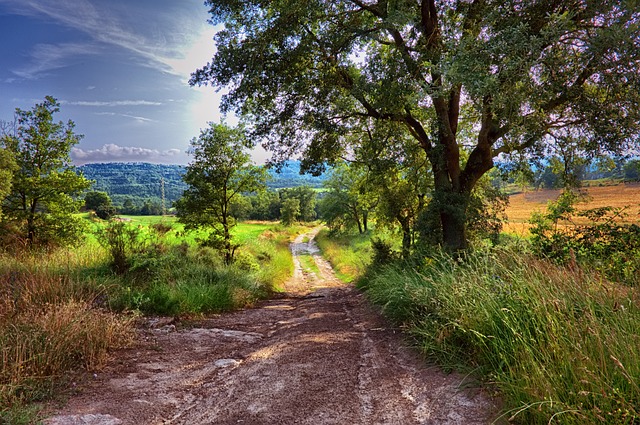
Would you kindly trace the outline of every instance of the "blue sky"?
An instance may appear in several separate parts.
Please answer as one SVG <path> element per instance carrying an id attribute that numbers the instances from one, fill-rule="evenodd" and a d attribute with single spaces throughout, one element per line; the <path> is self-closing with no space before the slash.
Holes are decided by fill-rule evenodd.
<path id="1" fill-rule="evenodd" d="M 11 120 L 16 107 L 28 109 L 48 95 L 57 98 L 62 106 L 56 120 L 72 119 L 76 124 L 76 132 L 86 136 L 72 151 L 72 158 L 76 164 L 113 161 L 144 161 L 160 163 L 187 163 L 189 142 L 207 122 L 220 120 L 218 108 L 220 94 L 210 87 L 189 87 L 187 82 L 191 72 L 207 63 L 214 53 L 214 28 L 207 22 L 208 14 L 202 0 L 0 0 L 0 120 Z M 257 153 L 253 156 L 259 163 L 265 155 Z"/>

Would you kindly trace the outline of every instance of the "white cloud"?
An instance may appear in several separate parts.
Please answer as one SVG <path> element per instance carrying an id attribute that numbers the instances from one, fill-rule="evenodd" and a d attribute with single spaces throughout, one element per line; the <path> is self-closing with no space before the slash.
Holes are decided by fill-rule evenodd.
<path id="1" fill-rule="evenodd" d="M 31 59 L 31 63 L 25 67 L 13 72 L 18 76 L 29 80 L 38 78 L 49 71 L 56 69 L 63 68 L 69 65 L 69 58 L 84 55 L 93 55 L 98 53 L 99 49 L 90 44 L 70 43 L 65 43 L 61 44 L 39 44 L 35 46 L 30 53 Z"/>
<path id="2" fill-rule="evenodd" d="M 160 106 L 164 104 L 162 102 L 142 100 L 120 100 L 118 101 L 62 101 L 60 103 L 75 106 L 103 107 L 135 106 Z"/>
<path id="3" fill-rule="evenodd" d="M 182 152 L 178 149 L 171 149 L 160 151 L 160 150 L 137 147 L 130 147 L 120 146 L 116 144 L 104 144 L 101 148 L 85 150 L 80 148 L 75 147 L 71 149 L 71 156 L 76 164 L 83 164 L 93 162 L 121 162 L 132 161 L 136 162 L 159 161 L 164 161 L 174 157 Z"/>
<path id="4" fill-rule="evenodd" d="M 135 54 L 146 65 L 182 77 L 185 83 L 195 69 L 204 65 L 212 57 L 213 45 L 212 38 L 214 31 L 205 21 L 204 8 L 201 20 L 194 15 L 174 16 L 158 7 L 154 16 L 142 15 L 128 16 L 135 8 L 128 7 L 118 15 L 117 7 L 109 2 L 92 2 L 88 0 L 0 0 L 0 3 L 11 9 L 13 13 L 36 17 L 45 17 L 84 33 L 96 42 L 117 46 Z M 143 34 L 144 23 L 150 23 L 151 31 Z M 163 28 L 162 32 L 158 32 L 157 25 Z"/>
<path id="5" fill-rule="evenodd" d="M 97 112 L 96 115 L 118 116 L 132 119 L 139 123 L 158 123 L 159 121 L 153 119 L 140 116 L 133 115 L 121 113 L 107 112 Z"/>

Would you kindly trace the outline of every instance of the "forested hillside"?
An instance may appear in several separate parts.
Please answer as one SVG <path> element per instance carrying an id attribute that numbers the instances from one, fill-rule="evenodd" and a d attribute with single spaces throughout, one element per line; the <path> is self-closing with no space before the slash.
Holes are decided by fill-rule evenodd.
<path id="1" fill-rule="evenodd" d="M 122 205 L 125 199 L 130 198 L 135 204 L 140 204 L 146 200 L 157 202 L 162 200 L 162 180 L 164 179 L 165 200 L 168 205 L 179 198 L 186 187 L 182 179 L 185 167 L 180 165 L 169 165 L 145 163 L 97 163 L 83 165 L 78 168 L 86 178 L 95 181 L 92 190 L 107 192 L 116 205 Z"/>
<path id="2" fill-rule="evenodd" d="M 181 196 L 187 185 L 181 180 L 186 167 L 179 165 L 171 165 L 144 163 L 115 163 L 102 163 L 88 164 L 78 167 L 87 179 L 95 181 L 92 190 L 107 192 L 116 206 L 122 206 L 125 200 L 129 199 L 135 204 L 139 206 L 148 201 L 160 204 L 162 197 L 162 180 L 164 179 L 165 202 L 168 207 Z M 270 170 L 271 180 L 267 183 L 268 187 L 273 189 L 304 186 L 317 188 L 322 186 L 325 176 L 316 177 L 309 175 L 300 175 L 300 165 L 298 161 L 291 161 L 286 163 L 278 174 L 274 169 Z"/>

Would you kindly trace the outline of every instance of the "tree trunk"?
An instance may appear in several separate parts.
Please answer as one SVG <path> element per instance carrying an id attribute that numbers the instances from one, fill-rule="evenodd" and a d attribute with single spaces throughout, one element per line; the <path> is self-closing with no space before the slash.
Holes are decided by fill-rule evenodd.
<path id="1" fill-rule="evenodd" d="M 357 215 L 356 216 L 356 220 L 359 232 L 359 234 L 362 234 L 363 232 L 363 228 L 362 224 Z"/>
<path id="2" fill-rule="evenodd" d="M 403 235 L 402 240 L 402 256 L 405 260 L 410 256 L 411 250 L 412 235 L 411 234 L 411 221 L 409 217 L 405 217 L 397 216 L 397 219 L 400 223 Z"/>
<path id="3" fill-rule="evenodd" d="M 443 245 L 445 249 L 451 252 L 459 252 L 468 248 L 465 214 L 461 214 L 457 211 L 441 211 L 440 216 L 442 231 Z M 461 205 L 456 208 L 463 208 L 463 206 Z"/>
<path id="4" fill-rule="evenodd" d="M 362 216 L 362 220 L 363 224 L 364 232 L 367 232 L 368 230 L 368 210 L 364 210 Z"/>

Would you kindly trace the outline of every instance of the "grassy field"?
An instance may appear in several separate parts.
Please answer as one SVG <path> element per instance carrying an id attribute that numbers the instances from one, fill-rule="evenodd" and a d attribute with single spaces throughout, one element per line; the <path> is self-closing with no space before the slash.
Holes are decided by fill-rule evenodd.
<path id="1" fill-rule="evenodd" d="M 578 205 L 578 209 L 582 210 L 603 207 L 628 208 L 624 211 L 628 214 L 627 223 L 640 223 L 640 183 L 628 183 L 613 186 L 591 187 L 584 188 L 588 196 L 587 201 Z M 544 211 L 548 202 L 556 199 L 562 191 L 558 190 L 539 190 L 515 194 L 510 196 L 510 202 L 506 212 L 508 222 L 505 227 L 506 232 L 522 236 L 528 236 L 530 226 L 528 221 L 534 211 Z"/>
<path id="2" fill-rule="evenodd" d="M 302 226 L 283 227 L 276 223 L 241 223 L 233 229 L 234 241 L 240 245 L 236 252 L 236 260 L 231 266 L 224 265 L 220 254 L 214 249 L 197 245 L 193 233 L 186 233 L 174 217 L 131 217 L 121 222 L 137 234 L 135 249 L 126 249 L 127 269 L 117 273 L 110 268 L 110 256 L 92 232 L 79 247 L 34 254 L 0 253 L 0 424 L 34 424 L 32 403 L 47 398 L 59 388 L 71 371 L 81 369 L 92 370 L 101 367 L 110 350 L 127 345 L 132 340 L 134 319 L 141 314 L 157 314 L 189 317 L 246 307 L 280 289 L 294 269 L 288 243 L 303 230 Z M 87 217 L 94 232 L 105 227 L 107 223 Z"/>

